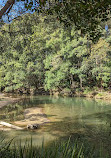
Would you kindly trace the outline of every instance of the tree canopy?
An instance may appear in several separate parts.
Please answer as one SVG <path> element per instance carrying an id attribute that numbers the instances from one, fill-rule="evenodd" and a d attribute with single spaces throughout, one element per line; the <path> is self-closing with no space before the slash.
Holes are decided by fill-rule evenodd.
<path id="1" fill-rule="evenodd" d="M 75 91 L 90 88 L 110 89 L 111 85 L 111 36 L 107 35 L 107 32 L 101 27 L 102 36 L 95 44 L 87 38 L 86 34 L 83 38 L 81 35 L 81 31 L 76 29 L 74 26 L 65 28 L 64 25 L 59 22 L 54 15 L 47 15 L 42 14 L 41 16 L 35 13 L 33 14 L 27 14 L 15 20 L 10 24 L 6 24 L 1 27 L 0 36 L 0 87 L 7 92 L 13 91 L 24 92 L 24 89 L 30 93 L 31 89 L 39 91 L 41 89 L 47 91 L 57 91 L 62 93 L 63 91 L 73 95 Z"/>
<path id="2" fill-rule="evenodd" d="M 110 15 L 111 8 L 109 0 L 105 1 L 106 0 L 64 0 L 60 1 L 56 0 L 52 0 L 48 1 L 44 0 L 34 1 L 30 0 L 24 1 L 26 0 L 7 0 L 0 12 L 1 17 L 5 12 L 9 14 L 13 6 L 20 2 L 23 2 L 26 14 L 15 19 L 9 24 L 4 24 L 0 29 L 0 87 L 6 91 L 24 91 L 23 89 L 29 92 L 32 88 L 37 90 L 41 89 L 47 91 L 52 91 L 56 90 L 62 93 L 62 91 L 66 91 L 71 94 L 78 89 L 83 90 L 87 87 L 91 88 L 95 87 L 103 89 L 109 89 L 111 86 L 111 37 L 109 36 L 111 24 L 110 21 Z M 104 26 L 106 25 L 106 31 Z M 104 23 L 107 22 L 107 25 Z"/>
<path id="3" fill-rule="evenodd" d="M 8 15 L 14 4 L 14 2 L 16 6 L 17 2 L 25 2 L 21 5 L 24 5 L 25 12 L 26 11 L 30 10 L 31 12 L 35 11 L 42 12 L 42 11 L 48 14 L 56 14 L 56 15 L 58 19 L 59 20 L 65 24 L 65 26 L 75 25 L 75 28 L 81 30 L 81 34 L 83 35 L 87 33 L 89 33 L 89 35 L 90 37 L 95 39 L 98 35 L 99 38 L 100 32 L 98 27 L 101 22 L 102 21 L 106 21 L 111 18 L 111 1 L 109 0 L 67 0 L 25 0 L 7 0 L 7 1 L 4 6 L 1 10 L 0 13 L 0 15 L 1 19 L 3 15 L 6 14 Z"/>

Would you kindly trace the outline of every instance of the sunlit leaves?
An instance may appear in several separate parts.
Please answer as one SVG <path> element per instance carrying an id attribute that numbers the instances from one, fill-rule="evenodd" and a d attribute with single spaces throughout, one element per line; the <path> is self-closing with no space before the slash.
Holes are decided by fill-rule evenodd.
<path id="1" fill-rule="evenodd" d="M 43 87 L 47 90 L 51 90 L 55 89 L 60 91 L 64 89 L 68 89 L 70 91 L 74 91 L 74 88 L 81 88 L 81 90 L 86 86 L 92 87 L 95 86 L 104 88 L 108 87 L 111 83 L 111 39 L 109 33 L 105 39 L 104 34 L 105 30 L 103 31 L 102 27 L 98 27 L 99 30 L 101 30 L 103 36 L 99 40 L 94 43 L 89 39 L 89 34 L 81 37 L 81 30 L 77 30 L 75 26 L 66 27 L 57 21 L 56 16 L 51 15 L 45 16 L 39 16 L 35 13 L 36 14 L 27 14 L 22 17 L 18 20 L 14 20 L 10 25 L 5 25 L 1 28 L 0 37 L 0 87 L 5 87 L 5 91 L 12 90 L 21 90 L 22 88 L 27 89 Z"/>

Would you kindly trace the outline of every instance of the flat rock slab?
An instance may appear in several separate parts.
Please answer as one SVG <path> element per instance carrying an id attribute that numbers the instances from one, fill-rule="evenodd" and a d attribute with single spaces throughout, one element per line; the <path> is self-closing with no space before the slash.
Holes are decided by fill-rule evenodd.
<path id="1" fill-rule="evenodd" d="M 14 124 L 16 124 L 18 126 L 24 127 L 25 126 L 26 127 L 28 125 L 33 124 L 31 125 L 36 124 L 40 125 L 45 123 L 49 123 L 50 121 L 47 117 L 47 115 L 43 113 L 43 109 L 42 108 L 34 107 L 35 108 L 31 108 L 25 109 L 24 114 L 24 118 L 26 119 L 23 120 L 14 122 Z"/>

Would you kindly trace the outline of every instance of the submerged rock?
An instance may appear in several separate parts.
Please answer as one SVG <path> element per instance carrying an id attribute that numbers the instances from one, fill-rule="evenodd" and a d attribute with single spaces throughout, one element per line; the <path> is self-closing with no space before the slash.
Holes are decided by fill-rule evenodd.
<path id="1" fill-rule="evenodd" d="M 24 112 L 24 120 L 15 121 L 14 124 L 18 125 L 16 126 L 21 126 L 25 128 L 33 130 L 36 129 L 40 128 L 40 126 L 46 124 L 44 123 L 48 123 L 51 121 L 46 117 L 48 116 L 44 113 L 42 108 L 37 107 L 33 107 L 31 108 L 25 109 Z"/>
<path id="2" fill-rule="evenodd" d="M 27 124 L 27 129 L 33 129 L 31 130 L 36 129 L 40 128 L 40 125 L 39 124 L 29 124 L 28 126 Z"/>

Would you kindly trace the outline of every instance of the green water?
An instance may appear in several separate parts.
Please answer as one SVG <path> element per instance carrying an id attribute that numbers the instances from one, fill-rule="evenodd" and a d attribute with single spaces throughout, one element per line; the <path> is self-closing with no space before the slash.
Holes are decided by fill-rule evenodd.
<path id="1" fill-rule="evenodd" d="M 27 138 L 27 142 L 32 136 L 33 142 L 33 144 L 37 145 L 41 145 L 43 141 L 47 144 L 47 143 L 59 138 L 65 139 L 70 136 L 71 136 L 71 138 L 75 140 L 75 139 L 84 140 L 96 145 L 102 142 L 105 146 L 106 147 L 110 148 L 111 146 L 111 103 L 106 102 L 101 100 L 96 101 L 92 99 L 80 98 L 60 98 L 62 97 L 57 98 L 48 96 L 37 96 L 29 97 L 29 96 L 24 98 L 22 97 L 20 102 L 15 104 L 11 104 L 1 109 L 0 110 L 0 120 L 13 123 L 13 122 L 17 120 L 21 120 L 25 119 L 23 113 L 24 109 L 32 107 L 42 107 L 44 112 L 48 115 L 46 116 L 52 121 L 48 124 L 46 124 L 39 129 L 40 130 L 28 131 L 29 130 L 19 131 L 13 130 L 4 132 L 5 137 L 8 139 L 14 138 L 14 139 L 17 143 L 17 140 L 21 139 L 24 144 Z"/>

